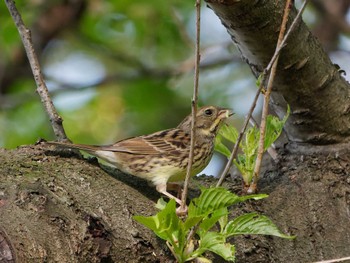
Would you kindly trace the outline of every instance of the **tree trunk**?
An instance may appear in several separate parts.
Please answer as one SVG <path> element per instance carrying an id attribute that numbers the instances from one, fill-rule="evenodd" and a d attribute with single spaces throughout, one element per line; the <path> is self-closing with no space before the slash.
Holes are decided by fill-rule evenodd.
<path id="1" fill-rule="evenodd" d="M 300 21 L 288 40 L 286 45 L 282 51 L 280 57 L 272 94 L 272 107 L 279 116 L 283 117 L 289 104 L 291 108 L 291 114 L 285 128 L 287 134 L 290 141 L 299 142 L 307 142 L 315 144 L 324 144 L 344 142 L 349 142 L 350 138 L 350 86 L 341 75 L 337 68 L 331 61 L 317 40 L 310 32 L 304 23 Z M 265 1 L 207 0 L 208 5 L 217 15 L 237 46 L 243 58 L 251 68 L 257 78 L 269 62 L 275 50 L 278 34 L 280 29 L 285 1 Z M 297 13 L 296 9 L 292 8 L 288 22 L 289 27 Z"/>

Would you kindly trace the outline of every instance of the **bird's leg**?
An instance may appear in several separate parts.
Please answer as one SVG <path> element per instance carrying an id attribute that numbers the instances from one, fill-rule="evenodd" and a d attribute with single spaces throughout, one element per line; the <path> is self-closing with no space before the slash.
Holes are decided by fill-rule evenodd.
<path id="1" fill-rule="evenodd" d="M 182 193 L 182 184 L 178 183 L 167 183 L 167 188 L 168 190 L 172 190 L 177 192 L 177 198 L 180 199 L 181 199 Z"/>
<path id="2" fill-rule="evenodd" d="M 181 200 L 178 198 L 174 196 L 168 192 L 166 191 L 167 187 L 166 183 L 164 184 L 160 184 L 156 185 L 156 190 L 160 193 L 164 194 L 166 196 L 171 199 L 174 199 L 180 206 L 181 204 Z"/>

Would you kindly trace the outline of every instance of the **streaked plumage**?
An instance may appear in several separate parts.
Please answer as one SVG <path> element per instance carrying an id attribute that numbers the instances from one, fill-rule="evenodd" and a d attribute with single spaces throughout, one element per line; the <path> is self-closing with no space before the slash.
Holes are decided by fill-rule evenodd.
<path id="1" fill-rule="evenodd" d="M 175 128 L 161 131 L 147 135 L 122 140 L 112 145 L 102 146 L 94 146 L 78 144 L 69 144 L 57 142 L 48 142 L 46 143 L 82 150 L 102 159 L 126 173 L 151 181 L 156 187 L 157 191 L 175 200 L 180 204 L 180 200 L 166 191 L 167 182 L 174 182 L 184 180 L 187 168 L 190 146 L 191 120 L 191 113 Z M 192 176 L 197 174 L 203 170 L 207 165 L 212 157 L 214 146 L 214 139 L 223 120 L 233 114 L 229 109 L 220 108 L 212 106 L 201 107 L 197 112 L 196 121 L 196 141 L 194 151 L 194 158 L 191 173 Z"/>

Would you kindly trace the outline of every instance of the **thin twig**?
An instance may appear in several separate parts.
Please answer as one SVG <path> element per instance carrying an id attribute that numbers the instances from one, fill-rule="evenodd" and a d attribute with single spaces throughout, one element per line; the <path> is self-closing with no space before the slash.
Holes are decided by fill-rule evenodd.
<path id="1" fill-rule="evenodd" d="M 277 48 L 267 67 L 263 70 L 263 77 L 260 83 L 260 85 L 251 107 L 247 116 L 246 116 L 244 124 L 242 128 L 232 151 L 229 159 L 226 165 L 224 170 L 220 176 L 220 178 L 217 184 L 217 186 L 221 186 L 232 165 L 232 163 L 237 154 L 238 150 L 239 143 L 240 143 L 243 137 L 243 136 L 256 105 L 256 103 L 262 89 L 262 86 L 265 81 L 265 77 L 271 69 L 271 68 L 277 57 L 280 53 L 286 42 L 291 33 L 294 29 L 307 4 L 308 0 L 305 0 L 302 6 L 294 20 L 291 25 L 291 26 L 285 35 L 280 47 Z"/>
<path id="2" fill-rule="evenodd" d="M 218 187 L 222 185 L 222 184 L 232 165 L 232 163 L 237 154 L 239 146 L 240 143 L 246 130 L 249 123 L 249 121 L 256 106 L 256 104 L 263 86 L 261 81 L 261 83 L 257 91 L 250 109 L 247 116 L 246 117 L 242 128 L 240 132 L 236 142 L 229 158 L 228 162 L 227 162 L 224 170 L 221 174 L 216 186 Z"/>
<path id="3" fill-rule="evenodd" d="M 253 174 L 253 180 L 250 186 L 249 185 L 248 193 L 253 193 L 257 191 L 257 184 L 258 178 L 260 171 L 264 149 L 265 135 L 266 127 L 266 123 L 268 112 L 269 101 L 275 76 L 277 69 L 279 55 L 277 55 L 276 59 L 273 64 L 271 70 L 270 75 L 268 79 L 268 83 L 264 98 L 264 101 L 261 121 L 260 128 L 260 135 L 256 161 Z M 284 36 L 288 19 L 289 14 L 291 9 L 291 0 L 287 0 L 284 11 L 281 27 L 278 38 L 277 45 L 276 49 L 280 47 Z"/>
<path id="4" fill-rule="evenodd" d="M 345 257 L 341 258 L 329 260 L 314 262 L 312 263 L 335 263 L 344 261 L 349 260 L 350 260 L 350 257 Z"/>
<path id="5" fill-rule="evenodd" d="M 201 4 L 200 0 L 196 0 L 195 6 L 196 8 L 196 35 L 195 56 L 195 60 L 194 81 L 194 85 L 193 96 L 191 105 L 192 111 L 191 134 L 191 140 L 189 157 L 186 176 L 184 184 L 184 188 L 182 193 L 181 204 L 180 209 L 185 212 L 186 207 L 186 203 L 189 181 L 192 167 L 194 151 L 195 139 L 195 127 L 197 110 L 198 90 L 199 75 L 200 53 L 200 12 Z"/>
<path id="6" fill-rule="evenodd" d="M 36 54 L 33 45 L 31 37 L 31 32 L 24 24 L 20 14 L 17 9 L 13 0 L 5 0 L 6 5 L 12 17 L 19 32 L 21 38 L 29 61 L 34 77 L 37 87 L 37 91 L 40 97 L 42 103 L 49 117 L 54 133 L 56 137 L 59 141 L 66 141 L 68 140 L 62 125 L 62 118 L 58 114 L 51 100 L 47 87 L 45 83 L 44 78 L 41 72 L 41 68 Z"/>
<path id="7" fill-rule="evenodd" d="M 275 150 L 275 146 L 273 142 L 272 144 L 267 150 L 267 151 L 272 159 L 276 162 L 278 157 L 277 151 Z M 249 121 L 252 126 L 255 127 L 259 127 L 259 125 L 256 120 L 252 117 L 251 117 Z"/>
<path id="8" fill-rule="evenodd" d="M 292 23 L 279 46 L 276 49 L 274 54 L 265 70 L 265 72 L 269 72 L 270 71 L 272 66 L 276 59 L 279 55 L 282 49 L 285 47 L 287 39 L 288 39 L 291 33 L 292 32 L 299 21 L 299 19 L 303 12 L 309 0 L 305 0 L 303 4 L 298 12 L 297 16 L 294 19 Z"/>

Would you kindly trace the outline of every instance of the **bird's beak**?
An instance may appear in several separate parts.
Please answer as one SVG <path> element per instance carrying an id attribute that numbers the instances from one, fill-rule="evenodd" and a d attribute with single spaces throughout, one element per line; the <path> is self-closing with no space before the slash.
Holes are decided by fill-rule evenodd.
<path id="1" fill-rule="evenodd" d="M 220 118 L 224 119 L 227 118 L 228 118 L 234 114 L 232 110 L 232 109 L 225 108 L 221 108 L 219 111 L 219 114 Z"/>

